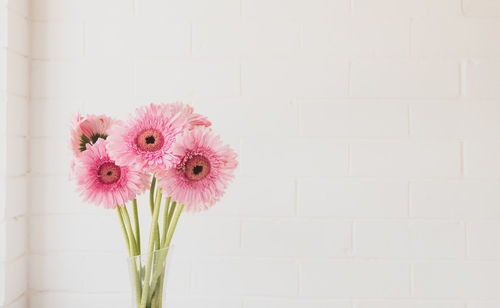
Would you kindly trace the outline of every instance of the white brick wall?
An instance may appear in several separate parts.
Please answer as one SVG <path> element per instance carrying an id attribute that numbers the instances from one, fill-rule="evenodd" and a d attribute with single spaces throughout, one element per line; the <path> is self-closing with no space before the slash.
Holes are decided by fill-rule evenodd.
<path id="1" fill-rule="evenodd" d="M 168 287 L 169 308 L 272 308 L 500 308 L 500 62 L 500 3 L 496 0 L 238 0 L 31 0 L 31 23 L 26 13 L 30 7 L 27 0 L 9 0 L 9 10 L 2 11 L 0 17 L 9 15 L 8 24 L 0 23 L 1 61 L 15 68 L 0 72 L 2 115 L 30 114 L 15 121 L 2 121 L 1 142 L 9 145 L 5 153 L 11 165 L 3 160 L 0 193 L 9 192 L 0 204 L 0 244 L 10 249 L 0 250 L 0 278 L 16 282 L 1 289 L 11 308 L 26 308 L 25 279 L 11 278 L 13 271 L 29 272 L 29 306 L 35 308 L 126 307 L 130 301 L 123 246 L 114 214 L 81 202 L 68 180 L 67 122 L 72 112 L 107 113 L 124 118 L 134 107 L 153 101 L 183 100 L 211 118 L 215 130 L 237 150 L 241 158 L 237 178 L 222 201 L 209 213 L 183 216 L 176 236 L 177 248 Z M 29 167 L 29 219 L 25 219 L 27 177 Z M 7 35 L 5 31 L 29 32 L 31 36 Z M 29 122 L 30 142 L 25 141 Z M 23 256 L 28 243 L 29 257 Z"/>
<path id="2" fill-rule="evenodd" d="M 28 225 L 27 221 L 28 167 L 27 149 L 28 143 L 28 117 L 30 54 L 30 25 L 28 1 L 9 1 L 0 1 L 0 120 L 1 124 L 0 133 L 0 307 L 11 308 L 27 308 L 27 289 L 28 283 L 27 260 L 28 245 L 27 238 Z"/>

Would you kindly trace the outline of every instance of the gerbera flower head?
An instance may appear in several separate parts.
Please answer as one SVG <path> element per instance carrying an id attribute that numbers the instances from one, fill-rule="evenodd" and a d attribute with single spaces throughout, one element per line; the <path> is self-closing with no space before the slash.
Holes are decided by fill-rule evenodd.
<path id="1" fill-rule="evenodd" d="M 88 115 L 84 117 L 77 113 L 71 124 L 71 148 L 76 157 L 77 156 L 87 149 L 86 145 L 96 143 L 99 138 L 104 139 L 108 137 L 110 128 L 118 121 L 104 115 Z"/>
<path id="2" fill-rule="evenodd" d="M 74 174 L 78 185 L 78 190 L 84 199 L 97 205 L 102 205 L 106 208 L 114 208 L 118 205 L 122 206 L 127 202 L 132 200 L 147 187 L 149 178 L 147 174 L 138 169 L 125 165 L 117 165 L 109 156 L 106 149 L 107 140 L 99 139 L 94 145 L 86 144 L 86 151 L 82 152 L 75 160 Z"/>
<path id="3" fill-rule="evenodd" d="M 172 115 L 177 115 L 186 119 L 187 123 L 188 123 L 189 129 L 192 129 L 199 126 L 206 127 L 212 126 L 208 118 L 202 115 L 194 113 L 194 109 L 190 105 L 184 104 L 181 102 L 176 102 L 167 105 L 169 110 Z"/>
<path id="4" fill-rule="evenodd" d="M 182 158 L 175 167 L 163 171 L 158 174 L 159 184 L 162 189 L 176 201 L 184 204 L 187 211 L 195 212 L 207 209 L 217 202 L 224 193 L 229 183 L 234 178 L 234 171 L 237 166 L 236 153 L 228 146 L 223 144 L 220 138 L 208 129 L 199 128 L 188 131 L 178 139 L 174 146 L 174 154 Z"/>
<path id="5" fill-rule="evenodd" d="M 179 158 L 174 155 L 172 151 L 172 146 L 175 141 L 177 136 L 180 135 L 187 126 L 186 119 L 177 115 L 172 114 L 167 105 L 159 105 L 152 104 L 136 109 L 135 116 L 131 116 L 128 122 L 122 125 L 117 125 L 112 128 L 109 140 L 108 149 L 111 157 L 119 164 L 132 164 L 149 171 L 156 172 L 162 169 L 169 168 L 177 163 Z"/>

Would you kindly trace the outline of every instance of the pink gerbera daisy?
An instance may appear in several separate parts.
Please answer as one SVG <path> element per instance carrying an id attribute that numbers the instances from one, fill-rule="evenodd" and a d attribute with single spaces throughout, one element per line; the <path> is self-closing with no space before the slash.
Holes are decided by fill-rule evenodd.
<path id="1" fill-rule="evenodd" d="M 199 126 L 207 127 L 211 126 L 211 122 L 209 121 L 207 117 L 194 113 L 194 108 L 189 105 L 184 104 L 180 102 L 169 104 L 167 105 L 172 115 L 178 115 L 186 119 L 188 123 L 190 129 Z"/>
<path id="2" fill-rule="evenodd" d="M 136 116 L 130 118 L 126 124 L 114 126 L 110 134 L 108 148 L 111 157 L 119 164 L 133 164 L 143 169 L 153 172 L 171 167 L 178 162 L 178 158 L 172 152 L 172 145 L 177 137 L 186 128 L 187 124 L 186 119 L 178 115 L 173 115 L 168 106 L 151 104 L 151 105 L 136 109 Z"/>
<path id="3" fill-rule="evenodd" d="M 213 134 L 209 129 L 198 128 L 187 132 L 174 144 L 174 154 L 181 157 L 181 161 L 173 168 L 163 171 L 158 175 L 160 187 L 176 201 L 185 205 L 187 211 L 198 211 L 207 209 L 220 199 L 229 183 L 234 178 L 234 171 L 237 165 L 236 154 L 229 146 L 223 144 L 219 136 Z"/>
<path id="4" fill-rule="evenodd" d="M 86 150 L 86 145 L 96 143 L 99 138 L 106 139 L 109 134 L 109 131 L 112 125 L 116 123 L 117 121 L 105 115 L 88 115 L 84 117 L 79 114 L 77 114 L 71 124 L 71 148 L 76 157 L 82 152 Z"/>
<path id="5" fill-rule="evenodd" d="M 79 191 L 85 201 L 89 201 L 98 205 L 102 205 L 106 208 L 114 208 L 118 205 L 123 206 L 125 203 L 134 199 L 136 195 L 142 192 L 148 184 L 148 176 L 141 171 L 125 165 L 117 165 L 109 156 L 106 149 L 107 140 L 99 139 L 94 145 L 86 144 L 86 151 L 82 152 L 75 160 L 76 165 L 74 171 Z"/>

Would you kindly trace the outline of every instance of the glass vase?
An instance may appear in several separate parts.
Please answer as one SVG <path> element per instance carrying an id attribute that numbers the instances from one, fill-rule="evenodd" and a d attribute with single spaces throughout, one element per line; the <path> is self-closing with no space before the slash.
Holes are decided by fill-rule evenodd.
<path id="1" fill-rule="evenodd" d="M 152 253 L 140 255 L 128 258 L 132 295 L 132 307 L 143 308 L 164 308 L 163 304 L 165 301 L 165 292 L 167 276 L 172 252 L 172 247 L 152 251 Z"/>

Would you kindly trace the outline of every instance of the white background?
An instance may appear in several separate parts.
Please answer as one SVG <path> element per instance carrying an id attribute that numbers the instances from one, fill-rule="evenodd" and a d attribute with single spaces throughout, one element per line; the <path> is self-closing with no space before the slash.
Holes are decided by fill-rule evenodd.
<path id="1" fill-rule="evenodd" d="M 105 113 L 123 119 L 139 105 L 182 100 L 211 118 L 214 130 L 240 154 L 237 178 L 222 201 L 203 215 L 183 215 L 174 240 L 177 249 L 168 287 L 169 307 L 266 308 L 499 308 L 500 304 L 500 2 L 496 0 L 36 0 L 10 0 L 0 8 L 2 140 L 0 220 L 0 307 L 14 308 L 91 308 L 126 307 L 130 303 L 124 244 L 115 213 L 81 202 L 67 176 L 70 156 L 67 145 L 69 119 L 74 112 Z M 142 202 L 144 216 L 148 216 L 147 204 Z"/>

